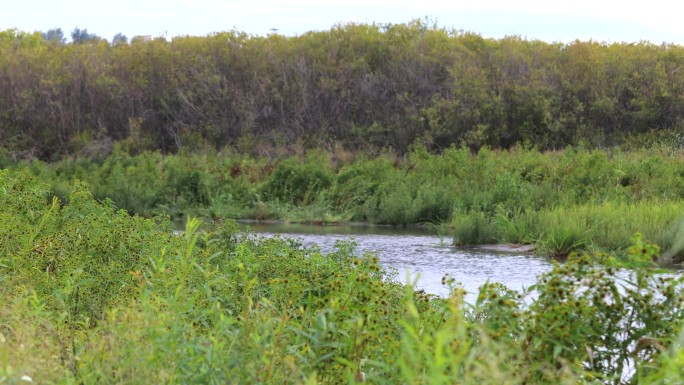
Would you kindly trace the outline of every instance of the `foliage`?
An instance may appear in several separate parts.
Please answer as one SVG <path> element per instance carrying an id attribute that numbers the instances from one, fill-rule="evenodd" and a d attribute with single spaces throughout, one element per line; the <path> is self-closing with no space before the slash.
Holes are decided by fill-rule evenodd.
<path id="1" fill-rule="evenodd" d="M 128 38 L 124 35 L 121 33 L 117 33 L 112 39 L 112 45 L 127 44 L 128 42 Z"/>
<path id="2" fill-rule="evenodd" d="M 684 63 L 684 51 L 681 46 L 643 42 L 636 44 L 575 41 L 567 44 L 541 42 L 513 36 L 497 40 L 484 38 L 476 34 L 437 28 L 420 20 L 402 24 L 348 24 L 291 37 L 274 34 L 262 38 L 231 30 L 202 37 L 176 37 L 170 42 L 163 38 L 126 44 L 121 34 L 110 43 L 77 27 L 72 33 L 73 44 L 53 44 L 63 38 L 57 28 L 43 35 L 7 30 L 0 34 L 0 126 L 0 141 L 16 157 L 52 160 L 71 155 L 101 154 L 111 150 L 111 143 L 129 142 L 145 150 L 160 150 L 168 154 L 182 149 L 231 148 L 256 156 L 293 155 L 303 148 L 334 148 L 339 145 L 351 151 L 387 149 L 405 155 L 416 142 L 433 151 L 442 151 L 452 145 L 464 145 L 474 150 L 486 147 L 507 149 L 526 142 L 546 151 L 583 143 L 593 148 L 622 144 L 634 149 L 655 146 L 682 147 L 684 81 L 679 74 Z"/>
<path id="3" fill-rule="evenodd" d="M 51 42 L 62 44 L 66 43 L 66 39 L 63 32 L 60 28 L 53 28 L 55 29 L 51 29 L 44 33 L 41 33 L 41 37 L 46 41 Z"/>
<path id="4" fill-rule="evenodd" d="M 75 28 L 71 33 L 72 42 L 75 44 L 80 44 L 92 41 L 101 40 L 96 34 L 88 33 L 87 29 L 83 29 Z"/>
<path id="5" fill-rule="evenodd" d="M 445 277 L 452 293 L 446 298 L 438 298 L 396 283 L 396 276 L 380 267 L 374 255 L 359 255 L 352 242 L 340 242 L 335 251 L 324 256 L 316 246 L 304 247 L 295 240 L 257 237 L 240 231 L 236 223 L 228 221 L 211 232 L 199 231 L 200 221 L 189 218 L 184 234 L 172 235 L 168 221 L 139 219 L 93 199 L 82 185 L 72 185 L 68 204 L 49 199 L 48 185 L 26 172 L 0 171 L 0 200 L 3 206 L 0 236 L 5 247 L 0 264 L 0 380 L 11 383 L 148 383 L 150 378 L 159 383 L 191 383 L 340 384 L 365 382 L 377 384 L 507 384 L 645 383 L 680 382 L 681 326 L 684 283 L 679 275 L 663 274 L 651 266 L 659 248 L 636 236 L 627 254 L 633 270 L 614 268 L 614 256 L 601 253 L 576 254 L 541 277 L 530 290 L 518 293 L 493 282 L 483 286 L 474 304 L 463 303 L 463 289 Z"/>
<path id="6" fill-rule="evenodd" d="M 333 177 L 331 170 L 326 166 L 327 160 L 326 156 L 320 155 L 311 157 L 302 161 L 296 158 L 292 158 L 285 160 L 277 165 L 262 187 L 261 191 L 265 200 L 272 200 L 288 204 L 297 205 L 305 205 L 311 203 L 321 191 L 328 189 L 332 185 Z"/>
<path id="7" fill-rule="evenodd" d="M 3 193 L 0 197 L 3 206 L 1 236 L 6 240 L 1 264 L 6 273 L 19 283 L 31 283 L 32 290 L 45 299 L 51 309 L 62 308 L 70 316 L 78 315 L 85 318 L 73 321 L 91 322 L 101 317 L 104 309 L 138 289 L 130 283 L 127 274 L 132 270 L 138 270 L 151 254 L 161 253 L 165 247 L 171 247 L 175 240 L 168 232 L 169 227 L 160 226 L 157 222 L 136 217 L 132 218 L 124 211 L 115 209 L 109 200 L 101 204 L 93 200 L 87 186 L 75 183 L 68 195 L 69 206 L 61 207 L 56 197 L 48 206 L 49 189 L 47 185 L 38 182 L 26 172 L 12 176 L 6 171 L 2 171 Z M 131 226 L 138 229 L 134 232 L 129 230 Z"/>
<path id="8" fill-rule="evenodd" d="M 147 217 L 160 214 L 168 215 L 180 222 L 189 215 L 218 219 L 229 218 L 276 219 L 314 223 L 352 221 L 397 225 L 420 224 L 439 227 L 454 238 L 455 244 L 510 243 L 536 244 L 538 253 L 562 258 L 576 251 L 601 249 L 625 255 L 631 236 L 638 232 L 663 250 L 662 261 L 679 262 L 682 257 L 681 219 L 684 215 L 684 159 L 681 152 L 666 149 L 592 150 L 577 148 L 548 152 L 519 148 L 508 151 L 481 150 L 475 154 L 465 148 L 449 148 L 438 154 L 430 154 L 424 146 L 415 146 L 411 153 L 402 158 L 390 153 L 372 157 L 340 158 L 336 152 L 311 151 L 298 156 L 273 159 L 258 159 L 229 152 L 205 152 L 164 155 L 157 152 L 144 152 L 133 156 L 118 146 L 111 155 L 95 160 L 79 158 L 50 163 L 4 161 L 14 169 L 28 168 L 49 182 L 53 192 L 62 199 L 67 199 L 73 180 L 80 179 L 87 181 L 93 196 L 101 200 L 109 199 L 118 207 Z"/>
<path id="9" fill-rule="evenodd" d="M 530 309 L 531 325 L 528 334 L 542 337 L 529 344 L 533 350 L 532 355 L 553 356 L 568 362 L 579 362 L 598 378 L 616 383 L 627 383 L 630 379 L 649 371 L 650 362 L 677 333 L 681 317 L 681 278 L 657 276 L 642 267 L 630 272 L 598 267 L 589 255 L 575 257 L 563 266 L 559 266 L 549 275 L 540 279 L 538 285 L 546 285 Z M 656 255 L 646 249 L 630 253 L 630 257 L 637 257 L 651 261 Z"/>

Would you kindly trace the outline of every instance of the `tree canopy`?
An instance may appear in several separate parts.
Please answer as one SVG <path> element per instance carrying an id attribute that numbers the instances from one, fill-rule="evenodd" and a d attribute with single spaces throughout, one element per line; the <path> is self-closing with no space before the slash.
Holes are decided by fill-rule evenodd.
<path id="1" fill-rule="evenodd" d="M 0 32 L 0 143 L 18 156 L 35 156 L 47 159 L 77 152 L 87 143 L 133 139 L 147 148 L 171 151 L 190 146 L 280 147 L 284 146 L 331 147 L 339 144 L 350 149 L 390 148 L 402 153 L 417 141 L 436 152 L 453 144 L 477 147 L 507 148 L 523 142 L 544 149 L 553 149 L 581 142 L 591 146 L 612 146 L 634 137 L 684 132 L 684 50 L 681 46 L 643 42 L 607 44 L 593 41 L 576 41 L 568 44 L 531 41 L 515 36 L 491 40 L 474 33 L 434 28 L 417 21 L 400 25 L 348 24 L 291 38 L 276 34 L 263 37 L 232 31 L 201 37 L 126 41 L 122 34 L 112 44 L 78 28 L 72 32 L 73 44 L 49 44 L 56 34 L 30 34 L 13 30 Z"/>

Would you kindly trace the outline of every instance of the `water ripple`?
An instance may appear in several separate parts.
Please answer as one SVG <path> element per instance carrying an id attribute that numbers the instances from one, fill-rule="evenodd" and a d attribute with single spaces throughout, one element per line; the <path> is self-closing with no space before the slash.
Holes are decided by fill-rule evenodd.
<path id="1" fill-rule="evenodd" d="M 462 284 L 468 293 L 467 300 L 474 301 L 478 288 L 487 281 L 501 283 L 512 289 L 518 290 L 535 284 L 537 275 L 550 271 L 552 265 L 545 258 L 529 254 L 486 251 L 474 248 L 458 248 L 444 243 L 450 241 L 425 232 L 421 234 L 393 229 L 373 228 L 351 229 L 347 227 L 328 226 L 323 228 L 314 226 L 292 225 L 260 225 L 253 228 L 260 236 L 273 236 L 278 235 L 299 239 L 305 246 L 318 245 L 323 253 L 334 252 L 336 241 L 354 240 L 360 253 L 370 252 L 377 255 L 382 265 L 397 269 L 401 281 L 418 279 L 417 287 L 429 293 L 444 296 L 448 295 L 448 288 L 441 284 L 442 278 L 447 274 Z"/>

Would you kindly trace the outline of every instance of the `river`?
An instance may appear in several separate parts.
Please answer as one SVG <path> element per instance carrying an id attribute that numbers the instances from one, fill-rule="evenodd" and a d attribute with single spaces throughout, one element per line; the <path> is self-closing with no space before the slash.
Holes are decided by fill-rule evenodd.
<path id="1" fill-rule="evenodd" d="M 465 299 L 469 302 L 474 302 L 479 287 L 486 282 L 499 282 L 512 289 L 518 290 L 536 283 L 537 275 L 549 271 L 552 265 L 546 258 L 527 253 L 515 252 L 498 252 L 476 248 L 455 247 L 451 245 L 451 239 L 439 237 L 429 230 L 417 228 L 408 229 L 385 227 L 357 226 L 323 226 L 292 224 L 267 224 L 253 223 L 247 225 L 258 235 L 269 237 L 279 235 L 298 239 L 305 245 L 318 245 L 323 253 L 334 251 L 336 241 L 352 240 L 356 242 L 359 254 L 370 252 L 376 254 L 383 266 L 395 268 L 399 273 L 398 278 L 403 282 L 417 279 L 416 287 L 430 293 L 442 296 L 448 295 L 449 288 L 442 285 L 442 278 L 447 274 L 461 284 L 468 293 Z"/>

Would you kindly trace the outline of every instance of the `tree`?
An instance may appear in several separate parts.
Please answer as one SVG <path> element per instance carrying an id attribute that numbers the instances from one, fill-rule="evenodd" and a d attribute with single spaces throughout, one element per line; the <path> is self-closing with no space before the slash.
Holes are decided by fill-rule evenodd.
<path id="1" fill-rule="evenodd" d="M 98 40 L 100 39 L 97 35 L 88 33 L 87 29 L 83 29 L 75 28 L 72 32 L 71 34 L 72 40 L 74 44 L 79 44 L 84 43 L 89 41 Z"/>
<path id="2" fill-rule="evenodd" d="M 122 33 L 118 33 L 113 37 L 112 42 L 113 45 L 126 44 L 128 43 L 128 38 L 124 35 Z"/>
<path id="3" fill-rule="evenodd" d="M 48 32 L 41 33 L 42 38 L 47 41 L 52 42 L 63 44 L 66 42 L 66 37 L 65 39 L 64 34 L 61 28 L 54 28 L 47 31 Z"/>

